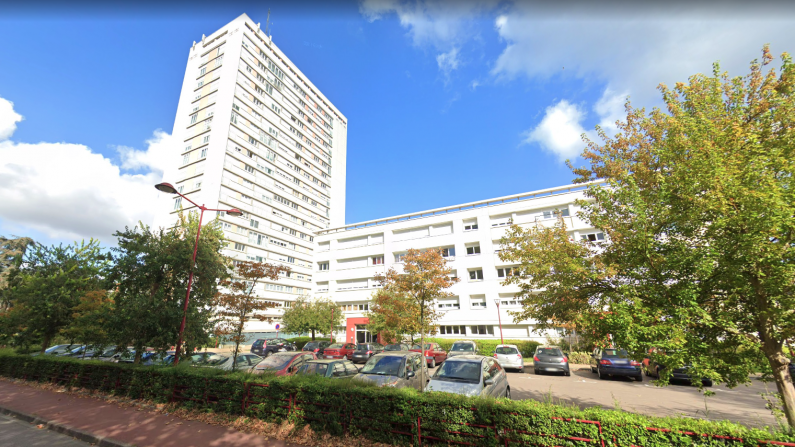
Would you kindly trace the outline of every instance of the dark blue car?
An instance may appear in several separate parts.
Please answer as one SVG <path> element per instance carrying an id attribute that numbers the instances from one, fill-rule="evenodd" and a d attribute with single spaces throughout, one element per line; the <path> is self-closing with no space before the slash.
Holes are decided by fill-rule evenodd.
<path id="1" fill-rule="evenodd" d="M 641 363 L 630 358 L 626 350 L 614 348 L 596 348 L 592 354 L 591 365 L 591 371 L 597 374 L 602 381 L 608 377 L 617 376 L 622 376 L 629 377 L 639 382 L 643 380 L 641 368 Z"/>

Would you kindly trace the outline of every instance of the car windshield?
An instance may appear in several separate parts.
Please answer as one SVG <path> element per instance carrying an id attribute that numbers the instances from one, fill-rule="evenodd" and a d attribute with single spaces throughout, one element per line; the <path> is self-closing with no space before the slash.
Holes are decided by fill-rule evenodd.
<path id="1" fill-rule="evenodd" d="M 498 354 L 509 355 L 518 353 L 517 349 L 512 347 L 498 347 L 495 352 Z"/>
<path id="2" fill-rule="evenodd" d="M 115 353 L 116 349 L 115 347 L 111 347 L 113 348 L 109 348 L 102 352 L 100 356 L 105 357 L 109 357 L 113 355 Z"/>
<path id="3" fill-rule="evenodd" d="M 49 347 L 46 351 L 45 349 L 45 353 L 50 353 L 61 350 L 65 347 L 63 346 L 55 346 L 50 348 Z"/>
<path id="4" fill-rule="evenodd" d="M 270 345 L 283 343 L 283 339 L 272 339 L 267 341 L 267 344 L 272 344 Z"/>
<path id="5" fill-rule="evenodd" d="M 318 347 L 318 343 L 306 343 L 304 347 L 304 349 L 314 349 Z"/>
<path id="6" fill-rule="evenodd" d="M 628 357 L 628 352 L 622 349 L 604 349 L 603 352 L 603 357 L 607 357 L 626 358 Z"/>
<path id="7" fill-rule="evenodd" d="M 474 346 L 470 343 L 454 343 L 451 349 L 451 351 L 460 352 L 474 352 Z"/>
<path id="8" fill-rule="evenodd" d="M 365 344 L 357 344 L 356 346 L 356 350 L 359 351 L 366 351 L 371 349 L 371 345 Z"/>
<path id="9" fill-rule="evenodd" d="M 282 369 L 293 359 L 294 355 L 281 355 L 275 354 L 266 358 L 260 362 L 257 366 L 258 369 L 274 369 L 278 370 Z"/>
<path id="10" fill-rule="evenodd" d="M 427 350 L 431 349 L 431 345 L 429 344 L 424 344 L 425 348 L 423 349 Z M 417 350 L 421 349 L 419 344 L 417 344 L 413 346 L 412 349 L 416 349 Z"/>
<path id="11" fill-rule="evenodd" d="M 436 371 L 432 378 L 437 380 L 458 381 L 472 383 L 480 383 L 480 378 L 481 362 L 477 361 L 454 361 L 450 360 L 443 363 Z"/>
<path id="12" fill-rule="evenodd" d="M 399 344 L 389 344 L 391 345 L 387 345 L 384 349 L 386 351 L 399 351 L 403 350 L 403 345 Z"/>
<path id="13" fill-rule="evenodd" d="M 403 357 L 389 356 L 372 357 L 364 366 L 361 371 L 361 373 L 366 374 L 387 375 L 398 376 L 403 362 Z"/>
<path id="14" fill-rule="evenodd" d="M 231 359 L 231 357 L 225 356 L 212 356 L 208 358 L 207 357 L 206 364 L 212 366 L 216 366 L 224 364 Z M 238 358 L 238 359 L 238 364 L 239 362 L 244 359 Z"/>
<path id="15" fill-rule="evenodd" d="M 341 343 L 336 343 L 329 346 L 327 347 L 329 348 L 336 349 L 340 349 L 344 348 L 345 345 Z"/>
<path id="16" fill-rule="evenodd" d="M 538 348 L 536 352 L 536 355 L 554 356 L 562 356 L 562 353 L 560 349 L 556 348 Z"/>
<path id="17" fill-rule="evenodd" d="M 316 374 L 320 375 L 325 376 L 326 372 L 328 368 L 328 365 L 324 363 L 307 363 L 301 367 L 301 369 L 296 373 L 301 374 Z"/>

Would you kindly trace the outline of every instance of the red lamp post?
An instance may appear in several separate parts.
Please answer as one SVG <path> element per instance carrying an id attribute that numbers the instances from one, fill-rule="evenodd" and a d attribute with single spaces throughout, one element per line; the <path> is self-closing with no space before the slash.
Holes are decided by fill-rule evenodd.
<path id="1" fill-rule="evenodd" d="M 178 364 L 180 356 L 190 296 L 194 272 L 193 271 L 196 260 L 199 239 L 204 211 L 222 211 L 232 216 L 237 217 L 241 216 L 242 212 L 238 209 L 223 210 L 221 209 L 209 209 L 202 205 L 197 204 L 179 192 L 169 183 L 161 183 L 154 186 L 160 191 L 170 194 L 176 194 L 189 202 L 201 210 L 197 232 L 187 288 L 186 296 L 184 304 L 182 321 L 180 327 L 178 339 L 175 352 L 174 365 Z"/>
<path id="2" fill-rule="evenodd" d="M 500 301 L 500 299 L 498 298 L 494 300 L 496 305 L 497 305 L 498 315 L 499 326 L 500 330 L 501 340 L 501 344 L 504 344 L 502 328 L 501 323 L 501 317 L 499 309 Z"/>

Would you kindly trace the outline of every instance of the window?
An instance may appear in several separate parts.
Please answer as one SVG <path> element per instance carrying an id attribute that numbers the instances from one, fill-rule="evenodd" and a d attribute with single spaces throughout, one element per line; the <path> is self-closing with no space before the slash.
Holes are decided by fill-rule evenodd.
<path id="1" fill-rule="evenodd" d="M 462 325 L 457 325 L 455 326 L 439 326 L 439 333 L 442 335 L 466 335 L 466 327 Z"/>
<path id="2" fill-rule="evenodd" d="M 207 148 L 205 148 L 201 150 L 200 158 L 206 158 L 207 154 Z"/>
<path id="3" fill-rule="evenodd" d="M 515 306 L 520 304 L 520 303 L 515 297 L 511 297 L 507 299 L 501 299 L 500 301 L 500 305 L 503 306 Z"/>
<path id="4" fill-rule="evenodd" d="M 293 257 L 287 257 L 287 262 L 290 263 L 295 263 L 295 258 Z"/>
<path id="5" fill-rule="evenodd" d="M 470 328 L 473 335 L 494 335 L 494 330 L 493 326 L 478 325 L 476 326 L 471 326 Z"/>
<path id="6" fill-rule="evenodd" d="M 202 67 L 200 71 L 200 75 L 204 75 L 206 72 L 207 67 L 205 66 L 203 67 Z"/>
<path id="7" fill-rule="evenodd" d="M 473 246 L 468 246 L 467 249 L 467 255 L 476 255 L 481 253 L 479 245 L 475 245 Z"/>
<path id="8" fill-rule="evenodd" d="M 444 310 L 459 309 L 460 307 L 458 298 L 453 298 L 455 299 L 443 299 L 438 301 L 437 307 L 440 309 Z"/>
<path id="9" fill-rule="evenodd" d="M 178 210 L 181 208 L 181 204 L 182 198 L 180 197 L 175 200 L 175 203 L 174 210 Z"/>
<path id="10" fill-rule="evenodd" d="M 185 151 L 187 151 L 191 150 L 192 146 L 193 145 L 187 145 L 184 150 Z"/>
<path id="11" fill-rule="evenodd" d="M 194 184 L 194 189 L 200 189 L 202 184 L 202 181 L 200 180 L 196 180 Z"/>
<path id="12" fill-rule="evenodd" d="M 318 263 L 318 266 L 319 270 L 324 271 L 330 270 L 329 269 L 329 263 L 327 262 L 320 262 L 322 263 Z"/>
<path id="13" fill-rule="evenodd" d="M 375 256 L 377 257 L 372 257 L 372 265 L 383 265 L 384 263 L 384 257 L 382 256 Z"/>
<path id="14" fill-rule="evenodd" d="M 253 174 L 254 173 L 254 169 L 253 167 L 248 165 L 244 165 L 244 167 L 245 171 L 249 172 Z"/>
<path id="15" fill-rule="evenodd" d="M 400 253 L 402 254 L 395 254 L 395 262 L 398 263 L 404 262 L 405 255 L 407 255 L 404 253 Z"/>
<path id="16" fill-rule="evenodd" d="M 183 193 L 184 187 L 184 185 L 180 185 L 178 188 L 178 192 L 181 193 Z"/>
<path id="17" fill-rule="evenodd" d="M 234 245 L 234 249 L 237 250 L 241 251 L 245 251 L 246 246 L 240 243 L 235 243 Z"/>
<path id="18" fill-rule="evenodd" d="M 474 309 L 481 309 L 481 308 L 485 309 L 486 307 L 486 302 L 485 295 L 471 295 L 470 298 L 471 307 Z"/>
<path id="19" fill-rule="evenodd" d="M 210 135 L 205 135 L 203 138 L 203 144 L 208 143 L 209 143 L 210 139 Z"/>
<path id="20" fill-rule="evenodd" d="M 464 224 L 464 231 L 478 230 L 478 226 L 477 221 L 468 221 L 470 222 L 465 221 Z"/>
<path id="21" fill-rule="evenodd" d="M 442 257 L 446 257 L 444 258 L 450 257 L 454 257 L 455 255 L 455 248 L 451 247 L 452 248 L 445 248 L 441 249 L 441 250 Z"/>
<path id="22" fill-rule="evenodd" d="M 499 268 L 497 269 L 498 277 L 503 278 L 512 276 L 518 273 L 516 267 L 507 267 L 503 268 Z"/>
<path id="23" fill-rule="evenodd" d="M 190 118 L 190 124 L 192 124 L 196 123 L 198 115 L 199 114 L 192 114 Z"/>
<path id="24" fill-rule="evenodd" d="M 256 220 L 252 219 L 250 221 L 250 226 L 254 228 L 258 228 L 259 224 L 260 223 Z"/>
<path id="25" fill-rule="evenodd" d="M 581 235 L 581 239 L 584 240 L 592 242 L 599 241 L 603 241 L 604 239 L 604 233 L 600 232 L 596 233 L 584 234 Z"/>
<path id="26" fill-rule="evenodd" d="M 544 211 L 543 214 L 543 218 L 545 219 L 549 219 L 555 217 L 561 216 L 563 217 L 567 217 L 569 216 L 569 212 L 568 208 L 566 208 L 562 210 L 548 211 Z"/>
<path id="27" fill-rule="evenodd" d="M 470 270 L 469 273 L 470 281 L 483 280 L 483 274 L 482 269 L 478 269 L 476 270 Z"/>

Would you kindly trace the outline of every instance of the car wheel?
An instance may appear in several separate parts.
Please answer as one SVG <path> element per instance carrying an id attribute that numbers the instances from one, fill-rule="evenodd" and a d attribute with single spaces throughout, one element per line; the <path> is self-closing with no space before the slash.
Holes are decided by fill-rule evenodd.
<path id="1" fill-rule="evenodd" d="M 436 363 L 435 358 L 431 360 L 431 365 L 430 367 L 431 369 L 436 367 Z"/>
<path id="2" fill-rule="evenodd" d="M 511 398 L 510 387 L 506 388 L 505 398 L 510 400 Z"/>
<path id="3" fill-rule="evenodd" d="M 564 372 L 565 377 L 566 376 L 570 376 L 571 375 L 570 370 L 568 370 Z"/>
<path id="4" fill-rule="evenodd" d="M 592 373 L 597 373 L 597 372 L 593 366 L 590 367 Z"/>
<path id="5" fill-rule="evenodd" d="M 650 377 L 650 375 L 647 368 L 644 368 L 644 374 L 648 377 Z"/>
<path id="6" fill-rule="evenodd" d="M 534 374 L 539 375 L 540 375 L 540 370 L 539 370 L 534 367 Z"/>
<path id="7" fill-rule="evenodd" d="M 265 354 L 265 356 L 266 358 L 270 356 L 271 354 L 272 356 L 272 351 L 267 351 Z"/>
<path id="8" fill-rule="evenodd" d="M 524 373 L 524 368 L 522 367 L 523 368 L 519 368 L 518 371 L 520 373 Z"/>
<path id="9" fill-rule="evenodd" d="M 607 376 L 607 375 L 601 373 L 601 371 L 597 366 L 597 374 L 599 379 L 602 380 L 606 380 Z"/>
<path id="10" fill-rule="evenodd" d="M 643 376 L 642 374 L 638 374 L 640 375 L 634 377 L 635 381 L 639 382 L 643 382 Z"/>

